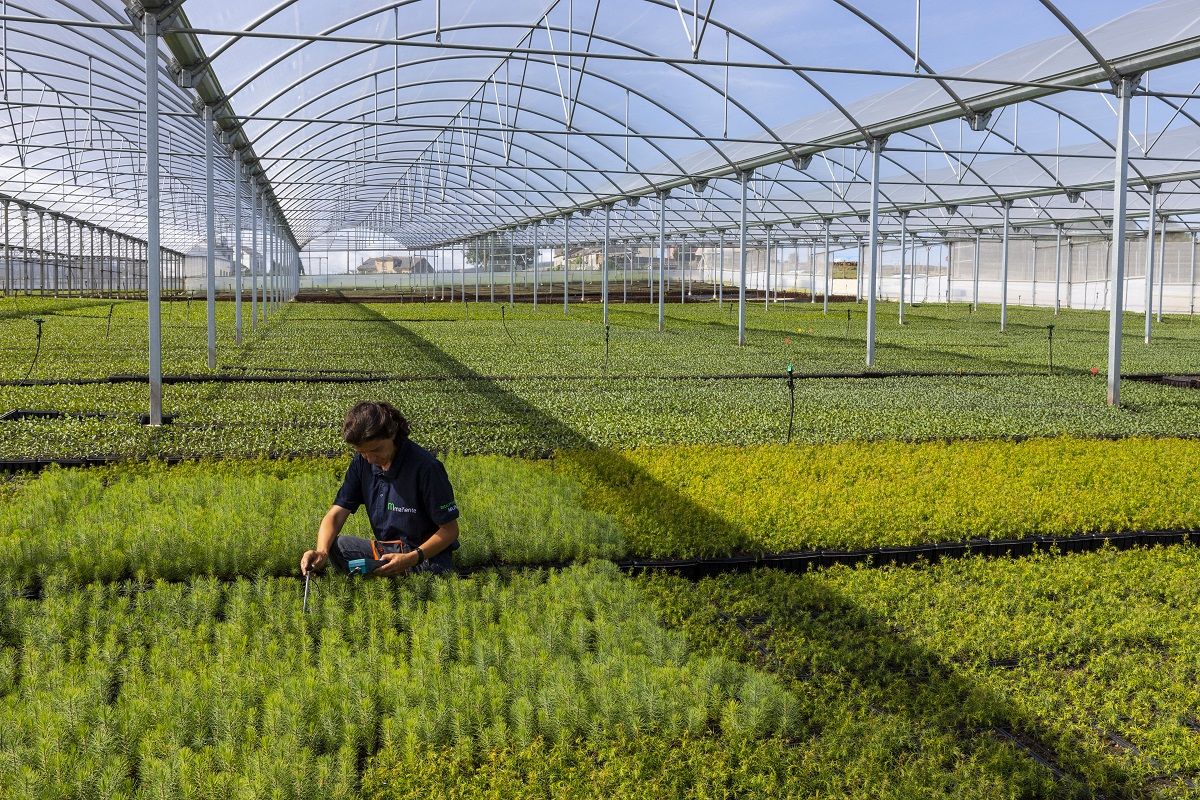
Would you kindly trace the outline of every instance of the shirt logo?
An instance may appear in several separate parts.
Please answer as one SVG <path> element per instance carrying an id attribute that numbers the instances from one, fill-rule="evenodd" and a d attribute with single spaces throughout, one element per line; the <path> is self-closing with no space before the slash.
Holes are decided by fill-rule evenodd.
<path id="1" fill-rule="evenodd" d="M 397 505 L 392 502 L 388 502 L 387 507 L 387 511 L 398 513 L 417 513 L 417 509 L 410 507 Z"/>

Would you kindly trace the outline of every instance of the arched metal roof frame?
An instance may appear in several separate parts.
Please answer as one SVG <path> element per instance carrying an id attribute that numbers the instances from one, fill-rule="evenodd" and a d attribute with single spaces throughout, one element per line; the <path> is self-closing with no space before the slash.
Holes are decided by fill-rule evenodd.
<path id="1" fill-rule="evenodd" d="M 794 200 L 808 204 L 809 209 L 815 211 L 816 207 L 799 191 L 793 185 L 783 182 L 778 185 L 777 189 L 777 193 L 783 195 L 782 197 L 776 196 L 770 197 L 768 202 L 775 203 L 778 199 L 778 202 L 790 202 Z M 179 191 L 177 193 L 185 199 L 189 196 L 187 182 L 197 179 L 198 170 L 190 172 L 186 170 L 187 164 L 186 158 L 181 158 L 176 162 L 177 168 L 183 170 L 179 178 L 181 182 Z M 512 197 L 508 193 L 513 191 L 510 187 L 510 182 L 516 179 L 517 175 L 516 170 L 523 170 L 524 166 L 517 166 L 510 170 L 502 168 L 497 174 L 503 174 L 504 178 L 503 188 L 498 185 L 495 190 L 501 192 L 506 192 L 505 196 Z M 189 144 L 186 139 L 188 131 L 194 132 L 195 136 L 191 143 L 196 144 L 202 141 L 202 135 L 199 131 L 199 126 L 189 126 L 185 124 L 181 124 L 179 129 L 181 133 L 181 143 L 185 145 Z M 1063 189 L 1062 185 L 1047 171 L 1045 163 L 1035 155 L 1024 153 L 1025 157 L 1029 158 L 1031 162 L 1038 165 L 1051 178 L 1052 188 L 1057 189 Z M 96 172 L 101 172 L 101 159 L 97 158 L 93 155 L 81 157 L 80 163 L 87 166 L 90 172 L 92 167 L 97 167 Z M 115 215 L 119 213 L 119 202 L 114 198 L 113 202 L 107 205 L 97 202 L 98 207 L 103 205 L 103 213 Z M 681 225 L 687 224 L 689 219 L 694 219 L 696 215 L 690 213 L 681 208 L 677 216 Z M 1186 109 L 1181 108 L 1182 104 L 1167 103 L 1171 108 L 1177 111 L 1182 111 L 1181 116 L 1190 121 L 1194 121 L 1195 117 L 1191 114 L 1187 113 Z M 672 5 L 668 0 L 646 0 L 647 3 L 669 10 L 673 10 Z M 137 55 L 136 48 L 127 48 L 128 52 L 123 53 L 120 57 L 127 64 Z M 410 5 L 419 1 L 417 0 L 407 0 L 403 3 L 390 3 L 383 6 L 385 14 L 389 9 L 404 5 Z M 580 175 L 574 176 L 574 179 L 584 188 L 584 192 L 596 193 L 595 188 L 589 188 Z M 675 71 L 687 74 L 694 80 L 698 80 L 704 83 L 703 76 L 691 75 L 691 71 L 685 68 L 680 68 Z M 722 216 L 727 219 L 729 215 L 721 208 L 720 203 L 714 205 L 716 210 L 714 214 Z M 718 29 L 724 29 L 733 30 L 720 21 L 715 19 L 710 22 Z M 586 132 L 576 132 L 574 135 L 586 136 L 591 142 L 599 142 L 598 137 L 592 136 L 587 136 Z M 991 190 L 991 194 L 996 195 L 998 186 L 996 184 L 983 181 Z M 603 77 L 602 73 L 594 71 L 586 73 L 590 80 L 599 77 Z M 907 51 L 902 42 L 894 41 L 891 43 L 896 45 L 899 50 L 904 51 L 911 55 L 911 51 Z M 902 172 L 916 179 L 916 175 L 914 169 L 902 168 Z M 518 151 L 524 153 L 537 153 L 536 148 L 532 148 L 523 147 Z M 743 41 L 753 43 L 753 39 L 749 37 L 744 37 L 734 30 L 733 35 L 737 35 Z M 51 88 L 51 91 L 64 92 L 69 90 L 60 85 Z M 841 6 L 848 9 L 853 9 L 854 7 L 840 0 L 834 0 Z M 229 159 L 218 157 L 217 161 L 219 169 Z M 84 4 L 78 3 L 68 4 L 64 2 L 64 6 L 74 9 Z M 129 87 L 137 84 L 139 81 L 132 81 L 128 84 L 122 81 L 118 85 Z M 938 221 L 931 215 L 927 215 L 935 228 L 940 227 L 937 225 Z M 1113 66 L 1110 63 L 1101 59 L 1099 63 L 1102 67 L 1106 66 L 1110 68 Z M 578 101 L 586 107 L 589 107 L 586 101 L 586 97 L 580 97 Z M 48 157 L 39 164 L 52 164 L 53 158 Z M 927 147 L 930 146 L 930 142 L 918 136 L 919 137 L 913 137 L 919 141 L 923 141 Z M 513 58 L 511 53 L 507 56 L 494 56 L 501 59 L 501 64 L 507 58 Z M 707 85 L 710 90 L 717 91 L 715 84 L 710 81 Z M 653 139 L 653 135 L 649 133 L 645 133 L 643 138 L 648 141 Z M 609 147 L 605 147 L 602 151 L 612 154 L 615 148 Z M 891 159 L 890 156 L 887 160 L 888 163 L 899 164 L 899 159 Z M 89 40 L 102 40 L 103 36 L 93 36 L 89 35 Z M 1078 30 L 1077 26 L 1067 26 L 1076 28 L 1070 32 L 1078 38 Z M 1091 193 L 1084 193 L 1087 200 L 1086 205 L 1091 202 Z M 612 202 L 613 197 L 601 198 L 601 202 Z M 604 116 L 610 121 L 615 121 L 614 115 L 610 114 Z M 559 26 L 554 26 L 553 29 L 561 32 L 567 30 Z M 326 174 L 329 172 L 336 172 L 336 170 L 325 170 L 317 172 L 320 174 Z M 289 2 L 280 4 L 285 7 L 291 5 L 295 0 L 289 0 Z M 648 171 L 646 167 L 639 165 L 643 175 Z M 1052 8 L 1052 5 L 1042 0 L 1042 4 L 1048 8 Z M 1091 131 L 1100 141 L 1105 141 L 1103 137 Z M 887 38 L 888 31 L 886 29 L 879 32 Z M 668 109 L 672 114 L 674 118 L 678 119 L 679 115 L 674 113 L 672 109 Z M 824 214 L 820 215 L 822 220 L 830 216 L 828 212 Z M 1136 161 L 1131 161 L 1131 166 L 1137 171 Z M 714 180 L 712 185 L 717 186 L 724 185 L 719 182 Z M 490 148 L 485 148 L 485 151 L 496 155 Z M 723 197 L 728 198 L 729 194 L 726 192 L 721 192 Z M 481 182 L 485 177 L 484 173 L 479 173 Z M 584 35 L 581 30 L 574 31 L 580 36 Z M 528 109 L 517 109 L 518 112 L 523 111 L 530 113 Z M 843 212 L 847 214 L 852 213 L 852 209 L 848 209 Z M 1157 100 L 1166 100 L 1170 98 L 1156 97 Z M 369 16 L 380 12 L 374 11 L 367 14 Z M 1111 143 L 1105 142 L 1105 145 L 1111 149 Z M 990 210 L 994 214 L 996 210 L 993 205 Z M 11 166 L 12 158 L 5 164 Z M 652 51 L 643 49 L 640 51 L 648 53 Z M 492 136 L 492 144 L 498 141 Z M 725 141 L 719 137 L 716 137 L 716 141 Z M 125 190 L 128 191 L 128 184 L 124 183 Z M 30 34 L 30 31 L 24 29 L 23 33 Z M 582 68 L 576 73 L 584 74 Z M 679 163 L 677 159 L 672 159 L 676 165 Z M 80 11 L 81 15 L 86 15 L 86 11 Z M 164 71 L 160 63 L 160 74 Z M 764 126 L 764 130 L 770 130 L 769 126 Z M 862 176 L 856 171 L 856 178 Z M 545 199 L 546 195 L 544 191 L 541 196 Z M 64 124 L 64 132 L 69 130 Z M 1093 55 L 1097 52 L 1092 46 Z M 377 72 L 383 72 L 387 69 L 381 69 Z M 548 90 L 541 90 L 548 95 Z M 613 83 L 621 83 L 618 81 L 609 81 Z M 50 197 L 49 192 L 43 196 Z M 46 37 L 42 37 L 43 40 L 49 41 Z M 136 177 L 133 182 L 136 188 Z M 783 63 L 787 64 L 783 59 L 779 59 Z M 548 119 L 549 115 L 541 115 Z M 546 63 L 543 58 L 540 63 Z M 776 134 L 776 140 L 781 138 Z M 532 169 L 530 169 L 530 174 L 534 174 Z M 982 204 L 986 206 L 983 210 L 987 211 L 986 204 Z M 1194 179 L 1191 184 L 1196 185 Z M 545 139 L 541 139 L 536 141 L 545 141 Z M 712 141 L 704 140 L 710 144 Z M 16 8 L 16 3 L 11 5 Z M 77 48 L 74 52 L 80 52 Z M 41 57 L 45 54 L 37 54 Z M 595 172 L 600 173 L 599 168 Z M 121 176 L 126 179 L 129 176 Z M 774 191 L 771 195 L 777 195 Z M 1092 209 L 1097 208 L 1093 204 Z M 579 157 L 576 153 L 572 155 Z M 935 189 L 934 194 L 938 194 Z M 96 114 L 93 111 L 89 113 Z M 89 201 L 94 198 L 88 198 Z M 726 161 L 730 160 L 726 157 Z M 382 190 L 386 191 L 386 187 Z M 887 209 L 884 213 L 888 213 Z"/>
<path id="2" fill-rule="evenodd" d="M 422 99 L 409 104 L 412 105 L 418 105 L 426 103 L 443 103 L 458 98 L 450 98 L 435 97 Z M 442 81 L 431 82 L 427 81 L 422 85 L 428 86 L 443 83 L 472 82 L 468 79 L 455 78 Z M 549 116 L 537 110 L 528 108 L 522 108 L 521 111 L 526 114 L 531 114 L 546 119 L 553 119 Z M 273 159 L 286 160 L 292 157 L 291 150 L 282 154 L 273 156 L 264 154 L 263 159 Z M 526 130 L 523 134 L 540 139 L 549 143 L 549 134 L 532 133 Z M 535 155 L 539 158 L 549 162 L 550 159 L 543 153 L 522 147 L 522 151 Z M 615 149 L 600 140 L 594 140 L 600 146 L 611 153 L 615 156 L 619 155 Z M 359 103 L 367 97 L 356 97 L 345 101 L 340 108 Z M 586 103 L 581 103 L 584 107 L 610 119 L 612 118 L 599 109 L 592 106 Z M 452 126 L 452 121 L 458 117 L 457 114 L 449 118 L 450 122 L 445 129 L 445 133 L 453 134 L 454 130 Z M 541 92 L 547 94 L 550 92 L 540 87 L 524 87 L 529 91 Z M 584 185 L 584 191 L 598 198 L 601 196 L 593 189 Z M 421 150 L 419 156 L 415 161 L 419 161 L 428 151 L 428 143 L 425 143 L 427 146 Z M 671 158 L 665 151 L 655 145 L 656 149 L 663 154 L 664 158 Z M 333 88 L 330 92 L 343 88 L 350 83 L 349 82 Z M 605 174 L 597 166 L 589 163 L 589 165 L 596 169 L 599 174 Z M 568 131 L 569 135 L 584 136 L 586 135 Z M 280 177 L 285 181 L 289 177 L 285 172 Z M 400 88 L 409 88 L 416 84 L 405 84 Z M 619 187 L 613 182 L 613 191 L 619 191 Z M 660 107 L 666 113 L 672 113 L 668 109 Z M 649 180 L 649 176 L 644 173 L 638 172 Z M 482 134 L 485 133 L 481 128 L 477 133 Z M 320 123 L 304 123 L 304 125 L 312 124 L 315 125 Z M 330 110 L 335 112 L 339 108 L 335 108 Z M 386 107 L 381 106 L 381 110 L 386 110 Z M 489 128 L 488 132 L 490 135 L 491 131 Z M 479 166 L 490 166 L 492 165 L 481 165 Z M 505 166 L 512 166 L 510 163 Z M 475 102 L 473 98 L 470 102 Z M 682 170 L 682 165 L 678 167 Z M 523 165 L 517 165 L 523 168 Z M 380 94 L 386 93 L 381 91 Z M 374 93 L 370 96 L 375 96 Z"/>
<path id="3" fill-rule="evenodd" d="M 870 135 L 843 106 L 839 101 L 802 70 L 791 70 L 820 94 L 866 137 Z M 348 26 L 406 5 L 418 4 L 423 0 L 401 0 L 401 2 L 391 3 L 348 19 L 333 28 L 327 29 L 326 33 L 333 33 Z M 781 65 L 788 65 L 787 60 L 764 47 L 752 38 L 710 17 L 708 23 L 737 37 L 744 42 L 774 59 Z M 311 42 L 301 42 L 246 79 L 231 93 L 231 97 L 272 66 L 300 51 Z M 507 27 L 529 28 L 528 37 L 537 29 L 539 23 L 535 20 L 530 26 L 489 23 L 480 23 L 468 25 L 445 26 L 442 31 L 468 30 L 474 28 L 487 28 L 492 30 Z M 294 4 L 299 0 L 283 0 L 275 8 L 263 15 L 246 29 L 247 33 Z M 635 47 L 630 43 L 595 34 L 593 30 L 588 37 L 626 48 L 643 55 L 654 55 L 648 51 Z M 377 47 L 401 45 L 406 41 L 417 40 L 435 33 L 433 28 L 412 33 L 391 43 L 381 44 Z M 548 16 L 560 0 L 552 0 L 550 6 L 538 20 L 546 22 L 546 28 L 570 35 L 574 32 L 558 26 L 550 26 Z M 772 129 L 739 104 L 739 108 L 758 124 L 782 146 L 786 147 Z M 674 5 L 666 0 L 643 0 L 645 2 L 661 6 L 669 10 L 674 9 Z M 232 41 L 219 47 L 213 58 L 233 45 Z M 679 69 L 695 79 L 695 75 L 678 64 L 669 64 L 674 68 Z M 501 58 L 501 62 L 513 58 L 511 53 Z M 706 139 L 701 139 L 711 146 L 712 142 Z M 480 82 L 486 85 L 487 77 Z M 568 69 L 574 68 L 569 64 Z"/>
<path id="4" fill-rule="evenodd" d="M 17 59 L 22 55 L 64 65 L 77 64 L 90 58 L 105 68 L 102 81 L 93 82 L 93 89 L 126 99 L 132 107 L 139 103 L 144 90 L 144 68 L 138 61 L 141 55 L 109 32 L 96 33 L 83 27 L 77 33 L 89 46 L 86 50 L 71 39 L 53 38 L 32 26 L 14 33 L 5 50 L 10 64 L 65 100 L 64 107 L 74 100 L 84 108 L 85 120 L 110 131 L 113 137 L 125 143 L 131 168 L 141 150 L 139 124 L 119 124 L 137 114 L 133 109 L 105 109 L 106 117 L 87 106 L 87 92 L 78 75 L 23 67 Z M 60 174 L 74 171 L 50 165 L 63 157 L 57 153 L 75 153 L 76 170 L 108 176 L 112 195 L 62 191 L 79 185 L 69 181 L 42 181 L 44 188 L 23 194 L 30 202 L 43 206 L 52 214 L 86 220 L 93 224 L 143 240 L 147 234 L 143 218 L 129 214 L 128 199 L 118 196 L 118 191 L 138 197 L 142 172 L 136 168 L 112 170 L 104 154 L 122 151 L 109 148 L 82 149 L 72 144 L 34 144 L 35 131 L 25 145 L 50 153 L 41 163 L 22 165 L 25 170 L 43 169 Z M 160 127 L 164 140 L 201 148 L 203 139 L 188 99 L 178 90 L 164 92 Z M 174 191 L 183 197 L 199 194 L 187 187 L 188 180 L 203 181 L 203 176 L 195 171 L 178 171 L 189 163 L 188 158 L 176 158 L 173 171 L 164 160 L 162 167 L 164 199 L 169 200 Z M 170 224 L 163 226 L 163 247 L 184 251 L 196 238 L 192 231 Z M 20 46 L 19 36 L 45 43 L 44 50 L 34 51 Z M 43 135 L 61 134 L 65 139 L 85 126 L 68 127 L 64 119 L 62 130 Z M 160 84 L 170 85 L 167 69 L 160 63 Z M 232 169 L 223 165 L 217 169 L 232 182 Z M 13 158 L 0 163 L 0 167 L 14 167 Z M 81 165 L 105 167 L 101 169 L 80 169 Z M 79 208 L 82 203 L 88 207 L 86 213 Z M 10 7 L 22 8 L 18 4 L 9 2 Z"/>
<path id="5" fill-rule="evenodd" d="M 887 38 L 901 50 L 908 55 L 913 55 L 912 51 L 907 48 L 902 42 L 900 42 L 885 29 L 884 29 L 860 11 L 847 3 L 841 2 L 841 0 L 836 0 L 839 4 L 851 11 L 861 18 L 868 22 L 874 28 Z M 1048 170 L 1038 159 L 1034 158 L 1034 162 L 1038 164 L 1042 168 L 1051 179 L 1054 180 L 1053 173 Z M 368 12 L 354 19 L 365 19 L 370 17 L 377 13 L 381 12 L 377 10 L 378 11 Z M 399 4 L 392 4 L 383 8 L 382 11 L 384 13 L 392 8 L 397 6 Z M 387 71 L 388 67 L 382 67 L 373 74 L 379 74 L 383 73 Z M 286 7 L 292 4 L 291 0 L 289 2 L 282 4 L 276 8 L 278 9 Z M 304 46 L 304 43 L 293 48 L 291 52 L 292 52 L 299 48 Z M 427 63 L 431 59 L 420 59 L 419 62 L 423 63 Z M 718 91 L 716 87 L 709 84 L 709 88 L 714 91 Z M 718 21 L 714 21 L 718 27 L 725 27 Z M 343 58 L 348 58 L 352 57 L 357 54 L 351 54 L 347 56 L 343 56 Z M 387 89 L 386 88 L 380 92 L 381 94 L 386 93 Z M 693 79 L 703 80 L 693 75 Z M 427 34 L 433 31 L 424 31 L 423 34 Z M 944 82 L 941 82 L 944 88 L 949 89 L 944 84 Z M 356 102 L 359 100 L 355 99 L 348 102 Z M 769 129 L 769 126 L 762 125 L 764 128 Z M 491 60 L 495 57 L 488 56 L 489 60 Z M 927 146 L 932 144 L 926 140 L 926 141 Z M 337 26 L 331 30 L 338 30 Z M 607 76 L 599 76 L 606 79 L 607 79 Z M 928 64 L 923 65 L 928 69 Z M 415 34 L 414 34 L 414 36 L 418 36 L 422 34 Z M 955 95 L 954 95 L 955 99 L 960 99 Z M 280 56 L 279 58 L 281 59 L 286 56 Z M 665 5 L 665 3 L 658 3 L 661 5 Z M 953 95 L 953 92 L 949 92 L 947 93 Z M 409 63 L 411 62 L 406 62 L 406 67 Z M 609 39 L 607 40 L 611 42 L 613 40 Z M 376 93 L 372 92 L 370 93 L 373 95 Z M 451 30 L 451 28 L 447 28 L 447 30 Z M 503 63 L 503 58 L 500 62 Z M 269 99 L 267 103 L 271 102 Z M 360 52 L 366 52 L 365 51 L 358 51 Z M 592 77 L 596 77 L 594 74 Z M 262 104 L 266 106 L 266 103 Z M 912 176 L 915 178 L 915 174 Z M 998 193 L 993 192 L 997 195 Z M 684 70 L 686 72 L 690 71 Z M 351 83 L 350 81 L 346 83 Z M 524 88 L 529 88 L 528 86 Z M 520 109 L 518 109 L 519 114 Z M 492 72 L 495 74 L 495 71 Z M 368 50 L 371 48 L 367 48 Z M 912 174 L 910 170 L 910 174 Z"/>
<path id="6" fill-rule="evenodd" d="M 635 95 L 674 119 L 695 135 L 698 142 L 706 142 L 732 169 L 733 163 L 720 147 L 715 146 L 713 138 L 704 136 L 698 128 L 672 109 L 641 91 L 629 85 L 606 76 L 595 73 L 584 73 L 582 66 L 579 70 L 580 76 L 587 74 L 594 79 L 601 79 Z M 731 97 L 730 102 L 761 127 L 782 147 L 787 147 L 770 127 L 748 108 Z M 418 65 L 463 58 L 484 58 L 490 61 L 497 57 L 478 54 L 449 54 L 451 55 L 417 60 L 404 63 L 405 67 L 414 64 Z M 677 160 L 653 141 L 653 135 L 641 134 L 630 127 L 630 133 L 641 135 L 643 140 L 659 152 L 682 173 L 687 171 Z M 356 52 L 346 54 L 326 64 L 316 71 L 318 73 L 371 50 L 388 46 L 386 45 L 372 45 Z M 311 98 L 299 107 L 295 107 L 292 111 L 300 111 L 306 104 L 353 84 L 366 79 L 364 77 L 344 82 L 328 89 L 319 96 Z M 677 65 L 671 65 L 686 75 L 721 96 L 721 89 L 691 72 Z M 286 86 L 259 105 L 260 109 L 277 100 L 289 91 L 297 86 L 297 81 Z M 379 92 L 370 91 L 348 101 L 342 106 L 363 101 L 373 96 L 386 94 L 387 89 Z M 645 55 L 650 53 L 639 48 L 635 48 L 610 38 L 597 35 L 594 38 L 631 49 Z M 528 60 L 548 66 L 562 67 L 542 58 L 530 57 Z M 585 104 L 586 107 L 615 123 L 620 122 L 589 104 Z M 589 139 L 599 145 L 604 146 L 602 141 L 585 133 L 571 131 L 572 135 L 578 135 Z M 445 30 L 471 29 L 489 26 L 474 24 L 467 26 L 456 26 Z M 386 73 L 395 67 L 382 67 L 365 77 Z M 522 90 L 533 89 L 550 95 L 549 90 L 525 85 Z M 488 78 L 484 78 L 476 92 L 485 92 Z M 288 52 L 294 52 L 311 43 L 305 41 Z M 470 79 L 456 78 L 445 82 L 470 82 Z M 261 76 L 268 67 L 263 67 L 253 77 Z M 632 170 L 636 174 L 646 177 L 644 170 Z M 441 81 L 426 81 L 426 85 L 435 85 Z M 614 193 L 620 193 L 622 189 L 614 184 Z M 282 123 L 272 123 L 267 130 L 272 129 Z M 452 125 L 447 126 L 446 131 L 452 133 L 454 129 Z M 521 108 L 516 110 L 517 114 L 530 109 Z M 473 93 L 467 104 L 475 102 Z M 573 68 L 569 65 L 564 68 L 571 73 Z M 598 201 L 601 197 L 595 194 L 594 190 L 590 190 Z M 574 102 L 578 105 L 579 99 L 574 97 Z M 647 180 L 648 185 L 653 185 L 653 181 Z M 523 28 L 525 26 L 501 26 Z M 405 84 L 403 88 L 408 88 L 412 84 Z M 561 34 L 566 29 L 559 28 Z M 413 34 L 414 37 L 422 34 Z M 426 34 L 433 32 L 427 30 Z"/>

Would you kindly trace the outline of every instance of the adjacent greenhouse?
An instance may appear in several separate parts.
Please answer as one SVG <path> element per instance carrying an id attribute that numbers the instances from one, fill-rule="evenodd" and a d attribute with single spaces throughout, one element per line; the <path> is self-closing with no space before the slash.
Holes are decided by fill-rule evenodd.
<path id="1" fill-rule="evenodd" d="M 1194 543 L 1200 531 L 1200 330 L 1193 323 L 1200 287 L 1200 7 L 1192 0 L 1023 0 L 1006 4 L 941 0 L 513 0 L 503 3 L 462 0 L 9 0 L 0 11 L 0 796 L 20 798 L 793 797 L 1200 797 L 1200 719 Z"/>

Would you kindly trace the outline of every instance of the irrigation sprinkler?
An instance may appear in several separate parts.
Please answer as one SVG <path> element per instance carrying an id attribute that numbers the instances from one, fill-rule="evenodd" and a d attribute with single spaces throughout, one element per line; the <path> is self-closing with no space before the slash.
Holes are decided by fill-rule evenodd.
<path id="1" fill-rule="evenodd" d="M 1053 375 L 1053 342 L 1054 324 L 1050 324 L 1047 326 L 1048 346 L 1048 374 Z"/>
<path id="2" fill-rule="evenodd" d="M 25 377 L 27 380 L 31 374 L 33 369 L 36 364 L 40 354 L 40 347 L 42 339 L 44 318 L 36 317 L 32 319 L 37 325 L 35 352 Z"/>
<path id="3" fill-rule="evenodd" d="M 115 303 L 110 303 L 110 305 L 107 317 L 106 332 L 106 340 L 109 336 L 111 331 L 111 324 L 113 313 L 115 307 Z"/>
<path id="4" fill-rule="evenodd" d="M 845 337 L 849 337 L 851 322 L 851 310 L 847 308 L 846 315 L 846 326 Z"/>
<path id="5" fill-rule="evenodd" d="M 507 327 L 506 316 L 506 306 L 502 305 L 501 308 L 502 325 L 508 339 L 516 346 L 516 341 Z"/>
<path id="6" fill-rule="evenodd" d="M 793 431 L 795 402 L 794 397 L 794 369 L 793 364 L 789 363 L 786 368 L 789 393 L 789 413 L 787 435 L 785 443 L 790 443 Z"/>
<path id="7" fill-rule="evenodd" d="M 605 339 L 604 371 L 606 375 L 609 362 L 610 332 L 610 325 L 606 323 L 604 327 Z"/>

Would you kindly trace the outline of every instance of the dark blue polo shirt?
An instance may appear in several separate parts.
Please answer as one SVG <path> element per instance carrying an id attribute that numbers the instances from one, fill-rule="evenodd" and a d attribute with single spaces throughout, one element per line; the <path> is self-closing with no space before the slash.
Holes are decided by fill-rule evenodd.
<path id="1" fill-rule="evenodd" d="M 390 468 L 385 471 L 371 464 L 360 454 L 355 454 L 334 503 L 353 512 L 365 504 L 375 539 L 383 541 L 403 540 L 409 550 L 422 544 L 441 526 L 458 518 L 459 512 L 445 468 L 433 454 L 409 440 L 405 440 L 398 448 Z M 436 561 L 452 566 L 451 551 L 459 547 L 458 541 L 435 557 Z"/>

